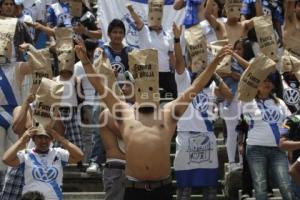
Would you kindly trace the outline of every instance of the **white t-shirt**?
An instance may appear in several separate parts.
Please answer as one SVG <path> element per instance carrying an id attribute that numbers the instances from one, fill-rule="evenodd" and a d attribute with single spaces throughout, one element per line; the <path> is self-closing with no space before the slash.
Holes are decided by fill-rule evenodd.
<path id="1" fill-rule="evenodd" d="M 24 180 L 25 184 L 22 192 L 23 194 L 30 191 L 38 191 L 44 194 L 46 200 L 54 200 L 61 199 L 62 193 L 61 187 L 62 185 L 63 171 L 63 167 L 68 163 L 69 159 L 69 151 L 59 148 L 50 148 L 48 154 L 38 154 L 32 149 L 20 151 L 18 152 L 17 156 L 19 159 L 21 167 L 24 167 Z"/>
<path id="2" fill-rule="evenodd" d="M 159 72 L 170 72 L 170 70 L 169 53 L 174 51 L 174 47 L 173 43 L 172 38 L 169 34 L 162 30 L 158 35 L 155 31 L 150 31 L 149 27 L 145 25 L 144 25 L 142 29 L 139 32 L 140 45 L 140 49 L 146 49 L 153 48 L 158 50 L 158 58 Z"/>
<path id="3" fill-rule="evenodd" d="M 216 99 L 214 92 L 215 84 L 216 83 L 212 82 L 209 87 L 205 88 L 199 93 L 197 95 L 188 106 L 188 107 L 178 122 L 177 126 L 179 131 L 190 131 L 207 132 L 211 132 L 213 121 L 216 117 L 214 110 L 216 108 L 214 103 Z M 186 69 L 185 72 L 179 75 L 180 74 L 175 73 L 175 79 L 177 86 L 177 90 L 179 95 L 185 91 L 191 84 L 191 79 L 188 71 Z"/>
<path id="4" fill-rule="evenodd" d="M 90 82 L 87 77 L 84 69 L 82 65 L 81 61 L 80 61 L 76 63 L 74 67 L 74 75 L 78 77 L 81 81 L 82 86 L 84 95 L 85 97 L 85 103 L 93 103 L 95 99 L 95 90 L 91 83 Z"/>
<path id="5" fill-rule="evenodd" d="M 275 103 L 273 99 L 269 99 L 265 100 L 254 100 L 250 102 L 245 103 L 245 102 L 241 103 L 242 109 L 241 107 L 243 115 L 249 125 L 249 129 L 248 133 L 247 144 L 251 145 L 266 146 L 278 146 L 280 137 L 280 130 L 285 119 L 291 114 L 284 102 L 280 99 L 278 104 Z"/>

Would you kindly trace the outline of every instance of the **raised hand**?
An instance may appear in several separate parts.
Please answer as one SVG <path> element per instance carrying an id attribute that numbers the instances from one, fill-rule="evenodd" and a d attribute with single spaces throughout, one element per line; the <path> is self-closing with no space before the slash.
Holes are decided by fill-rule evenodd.
<path id="1" fill-rule="evenodd" d="M 131 4 L 127 4 L 126 6 L 129 11 L 130 12 L 134 12 L 134 10 Z"/>
<path id="2" fill-rule="evenodd" d="M 228 55 L 232 55 L 233 51 L 232 50 L 232 45 L 225 45 L 219 52 L 216 56 L 215 58 L 219 59 L 223 59 L 224 57 Z"/>
<path id="3" fill-rule="evenodd" d="M 75 50 L 77 57 L 83 62 L 81 63 L 85 63 L 89 62 L 89 60 L 87 56 L 85 47 L 80 43 L 77 43 L 77 45 L 75 45 Z"/>
<path id="4" fill-rule="evenodd" d="M 30 128 L 24 132 L 24 133 L 21 138 L 22 142 L 22 143 L 26 143 L 29 142 L 30 138 L 32 138 L 36 133 L 36 128 L 34 127 L 32 127 Z"/>
<path id="5" fill-rule="evenodd" d="M 178 26 L 177 26 L 175 22 L 173 22 L 173 30 L 174 38 L 180 38 L 182 31 L 182 25 Z"/>

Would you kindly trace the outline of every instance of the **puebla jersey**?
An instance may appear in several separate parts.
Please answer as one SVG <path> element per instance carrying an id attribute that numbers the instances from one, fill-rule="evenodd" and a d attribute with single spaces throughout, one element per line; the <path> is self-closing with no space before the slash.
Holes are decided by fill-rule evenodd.
<path id="1" fill-rule="evenodd" d="M 205 88 L 200 92 L 196 96 L 188 106 L 186 110 L 182 116 L 179 120 L 177 125 L 178 131 L 188 131 L 209 132 L 213 132 L 213 121 L 216 116 L 214 110 L 216 108 L 215 103 L 216 98 L 214 94 L 214 88 L 216 83 L 212 82 L 209 87 Z M 178 94 L 183 93 L 191 84 L 191 79 L 188 71 L 186 69 L 183 74 L 179 74 L 175 73 L 175 79 L 176 81 Z"/>
<path id="2" fill-rule="evenodd" d="M 251 145 L 268 146 L 278 146 L 283 123 L 286 117 L 290 115 L 290 112 L 284 102 L 280 98 L 278 103 L 276 104 L 274 100 L 269 98 L 265 100 L 254 100 L 250 102 L 244 103 L 241 104 L 242 108 L 241 108 L 245 118 L 249 126 L 248 136 L 247 140 L 247 144 Z"/>
<path id="3" fill-rule="evenodd" d="M 218 178 L 218 163 L 216 139 L 213 133 L 213 119 L 215 118 L 214 109 L 215 96 L 213 95 L 214 87 L 214 82 L 197 94 L 197 95 L 188 106 L 188 108 L 178 122 L 177 126 L 178 128 L 176 140 L 176 152 L 174 162 L 175 175 L 177 183 L 179 187 L 199 187 L 216 186 Z M 191 80 L 189 72 L 186 69 L 185 72 L 180 75 L 176 73 L 175 78 L 177 85 L 178 93 L 181 94 L 191 85 Z"/>
<path id="4" fill-rule="evenodd" d="M 63 174 L 63 167 L 68 163 L 69 157 L 69 151 L 59 148 L 50 148 L 48 154 L 38 154 L 32 149 L 20 151 L 17 155 L 19 159 L 21 167 L 24 167 L 24 180 L 25 184 L 23 188 L 23 194 L 29 191 L 35 191 L 37 190 L 43 194 L 47 200 L 62 200 L 62 189 L 61 189 Z"/>
<path id="5" fill-rule="evenodd" d="M 283 77 L 283 100 L 286 104 L 292 113 L 293 113 L 300 109 L 300 95 L 299 84 L 298 80 L 294 77 L 290 78 L 286 77 Z"/>

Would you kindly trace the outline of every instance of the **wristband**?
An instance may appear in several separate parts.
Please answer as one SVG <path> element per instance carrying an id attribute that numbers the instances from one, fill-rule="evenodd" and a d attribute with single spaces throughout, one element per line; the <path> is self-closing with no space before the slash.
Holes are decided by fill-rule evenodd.
<path id="1" fill-rule="evenodd" d="M 180 38 L 174 38 L 174 43 L 179 43 L 180 42 Z"/>

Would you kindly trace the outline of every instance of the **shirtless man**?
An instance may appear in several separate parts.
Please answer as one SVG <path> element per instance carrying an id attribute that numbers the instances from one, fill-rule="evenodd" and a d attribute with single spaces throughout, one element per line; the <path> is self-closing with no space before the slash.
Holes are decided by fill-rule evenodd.
<path id="1" fill-rule="evenodd" d="M 285 46 L 287 43 L 288 38 L 297 36 L 297 37 L 299 36 L 300 26 L 300 1 L 298 0 L 296 1 L 286 0 L 286 6 L 285 17 L 284 26 L 283 39 Z M 295 10 L 294 11 L 294 12 L 291 11 Z"/>
<path id="2" fill-rule="evenodd" d="M 229 53 L 229 49 L 226 45 L 222 50 L 208 67 L 202 72 L 189 88 L 173 101 L 165 105 L 164 109 L 160 109 L 158 102 L 150 105 L 153 112 L 144 112 L 140 109 L 143 105 L 136 102 L 134 106 L 130 106 L 118 98 L 112 91 L 102 84 L 100 76 L 88 76 L 90 81 L 100 95 L 106 94 L 103 99 L 112 115 L 116 118 L 119 128 L 121 134 L 125 144 L 126 156 L 126 168 L 125 172 L 128 179 L 126 184 L 125 199 L 144 199 L 148 197 L 148 199 L 164 199 L 162 200 L 172 199 L 171 188 L 171 181 L 170 174 L 171 170 L 170 163 L 170 149 L 171 139 L 175 131 L 178 119 L 182 116 L 189 104 L 198 92 L 202 90 L 213 74 L 217 66 L 224 57 L 224 56 Z M 94 68 L 88 59 L 82 46 L 76 45 L 75 50 L 78 57 L 82 62 L 87 74 L 95 74 Z"/>
<path id="3" fill-rule="evenodd" d="M 122 200 L 124 196 L 125 189 L 124 185 L 125 181 L 125 157 L 124 144 L 118 136 L 121 136 L 117 123 L 107 108 L 100 115 L 100 132 L 102 141 L 105 149 L 106 155 L 106 162 L 105 166 L 103 170 L 103 182 L 105 194 L 105 200 Z M 122 90 L 125 97 L 129 97 L 126 100 L 127 103 L 132 105 L 134 102 L 133 88 L 131 83 L 134 82 L 133 78 L 129 71 L 125 71 L 124 75 L 126 80 L 123 85 Z"/>
<path id="4" fill-rule="evenodd" d="M 236 41 L 243 37 L 246 37 L 248 32 L 252 27 L 253 29 L 253 24 L 252 20 L 248 20 L 240 21 L 240 18 L 234 17 L 228 17 L 227 21 L 224 23 L 218 20 L 213 14 L 213 0 L 207 0 L 207 3 L 206 8 L 204 12 L 205 17 L 214 29 L 218 40 L 228 39 L 229 43 L 233 45 Z"/>

